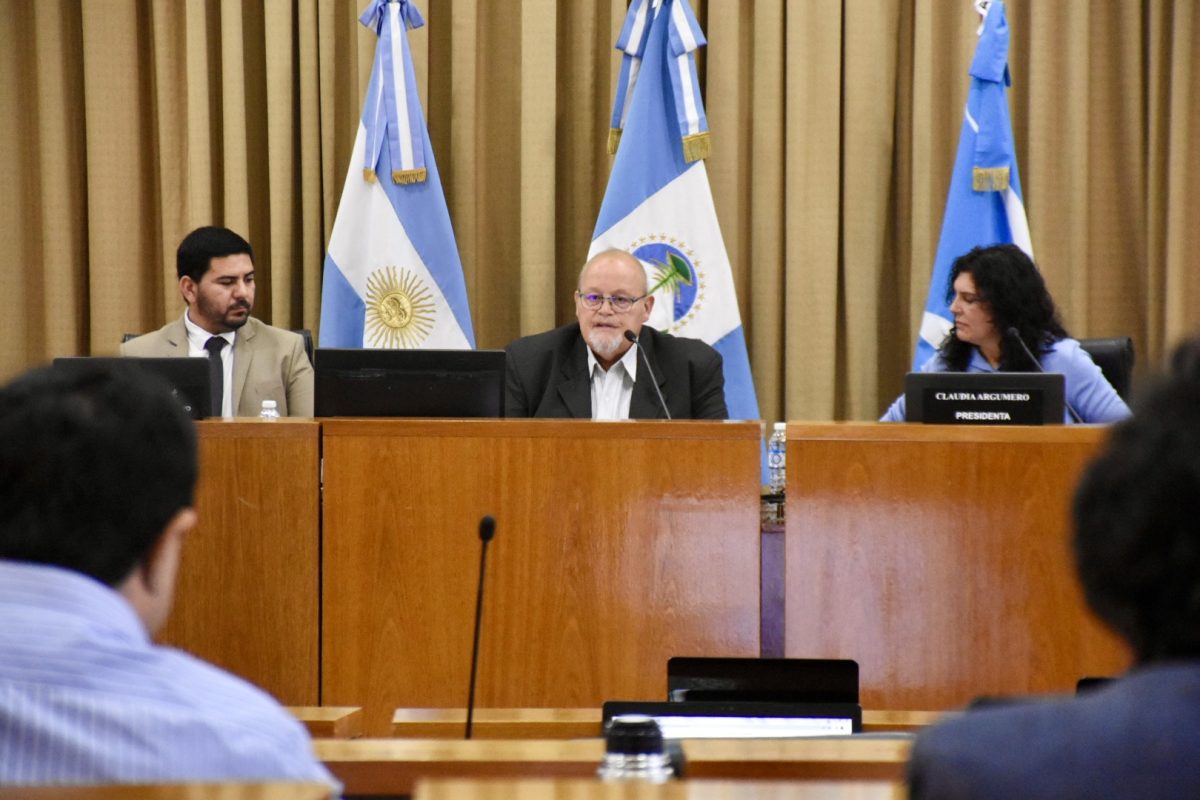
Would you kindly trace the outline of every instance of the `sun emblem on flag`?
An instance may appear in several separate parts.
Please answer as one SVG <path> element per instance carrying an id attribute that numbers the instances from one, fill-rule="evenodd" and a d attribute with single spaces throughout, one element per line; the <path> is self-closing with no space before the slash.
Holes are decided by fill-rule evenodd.
<path id="1" fill-rule="evenodd" d="M 368 277 L 366 305 L 366 343 L 377 347 L 411 349 L 421 344 L 433 328 L 435 309 L 432 292 L 416 274 L 409 270 L 399 270 L 394 266 L 388 266 L 375 271 Z"/>
<path id="2" fill-rule="evenodd" d="M 684 241 L 666 234 L 650 234 L 633 241 L 627 249 L 638 259 L 653 266 L 650 294 L 663 293 L 669 295 L 661 300 L 670 303 L 672 324 L 666 330 L 674 333 L 687 326 L 701 309 L 705 298 L 706 283 L 700 260 Z"/>

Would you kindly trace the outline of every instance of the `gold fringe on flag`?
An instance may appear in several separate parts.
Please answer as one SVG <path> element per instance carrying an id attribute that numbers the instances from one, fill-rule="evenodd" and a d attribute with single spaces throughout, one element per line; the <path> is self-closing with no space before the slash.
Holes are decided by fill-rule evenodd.
<path id="1" fill-rule="evenodd" d="M 1005 167 L 981 168 L 977 167 L 972 170 L 972 189 L 977 192 L 994 191 L 1002 191 L 1008 189 L 1010 185 L 1010 169 Z"/>
<path id="2" fill-rule="evenodd" d="M 363 170 L 363 179 L 368 183 L 372 183 L 376 182 L 377 178 L 375 171 L 373 169 L 365 168 Z"/>
<path id="3" fill-rule="evenodd" d="M 618 128 L 610 128 L 608 135 L 607 150 L 608 154 L 615 155 L 622 135 L 622 129 Z"/>
<path id="4" fill-rule="evenodd" d="M 684 136 L 682 140 L 685 161 L 689 163 L 706 158 L 711 154 L 711 146 L 710 135 L 708 131 L 700 133 Z"/>
<path id="5" fill-rule="evenodd" d="M 391 176 L 394 183 L 399 184 L 410 184 L 424 182 L 427 177 L 427 168 L 418 168 L 420 169 L 400 170 L 393 171 Z"/>

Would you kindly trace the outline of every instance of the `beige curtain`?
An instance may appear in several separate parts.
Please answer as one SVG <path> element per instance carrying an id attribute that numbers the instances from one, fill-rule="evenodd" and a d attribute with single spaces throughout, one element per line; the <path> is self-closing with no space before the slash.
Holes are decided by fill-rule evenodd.
<path id="1" fill-rule="evenodd" d="M 0 270 L 0 378 L 62 354 L 113 353 L 122 333 L 152 329 L 181 312 L 174 274 L 174 245 L 198 224 L 224 224 L 246 235 L 256 247 L 259 316 L 280 326 L 317 328 L 323 255 L 344 181 L 376 40 L 356 22 L 366 0 L 9 0 L 0 5 L 0 236 L 7 258 Z M 763 417 L 767 419 L 871 419 L 901 389 L 923 307 L 962 115 L 978 20 L 968 0 L 694 0 L 710 42 L 699 63 L 715 145 L 708 166 L 735 277 Z M 1160 362 L 1167 347 L 1200 321 L 1200 93 L 1200 16 L 1191 0 L 1137 4 L 1011 0 L 1010 105 L 1036 257 L 1075 336 L 1134 335 L 1142 367 Z M 612 47 L 626 10 L 624 0 L 418 0 L 428 25 L 410 34 L 423 101 L 461 252 L 478 344 L 489 348 L 569 319 L 575 275 L 586 251 L 611 163 L 604 150 L 618 58 Z"/>

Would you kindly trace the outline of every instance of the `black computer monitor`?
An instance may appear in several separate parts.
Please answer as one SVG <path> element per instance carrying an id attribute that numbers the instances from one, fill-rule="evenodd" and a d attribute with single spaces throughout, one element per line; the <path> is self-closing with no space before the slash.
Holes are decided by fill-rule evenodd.
<path id="1" fill-rule="evenodd" d="M 455 418 L 504 417 L 505 352 L 495 350 L 319 349 L 315 350 L 315 416 L 404 417 L 432 417 Z"/>
<path id="2" fill-rule="evenodd" d="M 667 666 L 667 683 L 668 699 L 674 701 L 716 701 L 723 702 L 746 701 L 795 703 L 859 703 L 859 668 L 856 661 L 848 659 L 697 657 L 670 657 Z"/>
<path id="3" fill-rule="evenodd" d="M 977 373 L 963 372 L 913 372 L 905 377 L 906 421 L 939 424 L 1034 425 L 1062 423 L 1064 419 L 1064 376 L 1060 373 L 1014 372 Z"/>
<path id="4" fill-rule="evenodd" d="M 211 377 L 208 357 L 60 357 L 53 360 L 53 368 L 67 370 L 81 370 L 118 365 L 123 367 L 131 365 L 157 375 L 169 384 L 186 412 L 195 420 L 211 416 Z"/>

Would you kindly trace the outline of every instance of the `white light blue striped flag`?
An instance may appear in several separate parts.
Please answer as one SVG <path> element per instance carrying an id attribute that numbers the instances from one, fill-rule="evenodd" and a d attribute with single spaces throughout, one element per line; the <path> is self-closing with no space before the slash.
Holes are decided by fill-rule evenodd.
<path id="1" fill-rule="evenodd" d="M 703 158 L 709 153 L 707 123 L 695 71 L 694 50 L 707 43 L 686 0 L 632 0 L 617 47 L 625 56 L 614 106 L 611 145 L 619 144 L 588 256 L 613 247 L 631 252 L 647 268 L 651 284 L 659 296 L 648 324 L 674 334 L 701 339 L 716 348 L 723 356 L 727 407 L 732 419 L 759 419 L 759 413 L 729 260 L 719 226 Z"/>
<path id="2" fill-rule="evenodd" d="M 359 20 L 379 36 L 359 130 L 326 255 L 323 279 L 319 344 L 324 347 L 419 348 L 469 349 L 475 347 L 463 271 L 416 87 L 406 30 L 425 24 L 418 10 L 410 0 L 373 0 Z"/>
<path id="3" fill-rule="evenodd" d="M 1014 143 L 1005 89 L 1011 83 L 1008 70 L 1009 31 L 1003 0 L 977 0 L 976 7 L 985 15 L 970 72 L 971 83 L 935 261 L 913 363 L 915 371 L 932 356 L 953 325 L 946 290 L 953 260 L 975 247 L 1012 242 L 1032 257 L 1032 244 L 1021 191 Z"/>

